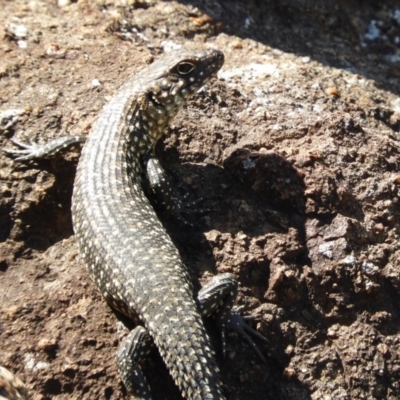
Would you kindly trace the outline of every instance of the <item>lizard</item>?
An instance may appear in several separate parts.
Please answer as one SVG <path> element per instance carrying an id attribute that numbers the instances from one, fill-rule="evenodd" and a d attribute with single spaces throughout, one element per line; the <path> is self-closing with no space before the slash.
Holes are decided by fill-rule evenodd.
<path id="1" fill-rule="evenodd" d="M 132 399 L 151 399 L 151 392 L 140 366 L 154 343 L 184 398 L 194 400 L 225 400 L 214 351 L 201 318 L 214 315 L 221 330 L 223 353 L 225 348 L 224 332 L 227 325 L 241 333 L 264 361 L 264 359 L 248 332 L 266 341 L 263 336 L 249 326 L 232 306 L 236 298 L 238 282 L 232 274 L 226 273 L 218 275 L 200 289 L 195 297 L 191 279 L 178 251 L 159 219 L 144 189 L 148 186 L 154 194 L 172 205 L 173 211 L 179 216 L 181 202 L 172 195 L 169 180 L 154 153 L 155 146 L 183 104 L 217 73 L 224 63 L 224 54 L 218 50 L 197 51 L 179 50 L 165 55 L 145 68 L 122 86 L 104 107 L 87 136 L 66 136 L 56 139 L 45 145 L 28 145 L 14 141 L 22 150 L 4 149 L 22 162 L 54 154 L 67 147 L 77 144 L 83 144 L 73 188 L 72 207 L 73 225 L 80 251 L 91 277 L 110 306 L 139 323 L 122 341 L 117 352 L 117 366 L 122 380 Z"/>

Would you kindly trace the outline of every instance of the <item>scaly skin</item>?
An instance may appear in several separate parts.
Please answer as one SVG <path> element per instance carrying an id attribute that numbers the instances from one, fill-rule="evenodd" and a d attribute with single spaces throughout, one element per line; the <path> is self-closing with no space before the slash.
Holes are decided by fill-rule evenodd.
<path id="1" fill-rule="evenodd" d="M 28 400 L 30 397 L 27 389 L 23 382 L 4 367 L 0 366 L 0 400 Z"/>

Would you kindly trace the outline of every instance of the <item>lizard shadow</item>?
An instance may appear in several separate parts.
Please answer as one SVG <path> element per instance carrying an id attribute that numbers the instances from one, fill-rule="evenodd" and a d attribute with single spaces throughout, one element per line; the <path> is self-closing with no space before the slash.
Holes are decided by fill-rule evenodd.
<path id="1" fill-rule="evenodd" d="M 261 154 L 240 148 L 225 160 L 223 167 L 216 165 L 178 164 L 172 164 L 171 168 L 173 176 L 180 176 L 177 189 L 182 193 L 187 193 L 187 182 L 192 182 L 190 192 L 189 201 L 202 200 L 200 204 L 204 212 L 190 215 L 189 220 L 193 227 L 179 223 L 171 216 L 160 215 L 173 239 L 183 252 L 190 248 L 189 253 L 193 254 L 191 247 L 200 245 L 202 254 L 212 256 L 213 252 L 208 240 L 203 235 L 214 230 L 234 236 L 243 233 L 249 238 L 253 238 L 274 233 L 286 233 L 292 227 L 300 231 L 300 240 L 305 240 L 305 184 L 302 177 L 289 161 L 275 153 Z M 214 268 L 209 268 L 209 272 L 215 272 Z"/>

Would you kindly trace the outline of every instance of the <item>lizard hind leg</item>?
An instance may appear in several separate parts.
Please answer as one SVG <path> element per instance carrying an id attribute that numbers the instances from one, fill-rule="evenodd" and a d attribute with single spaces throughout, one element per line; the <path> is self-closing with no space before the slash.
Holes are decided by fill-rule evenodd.
<path id="1" fill-rule="evenodd" d="M 237 295 L 237 290 L 238 284 L 236 279 L 231 273 L 225 273 L 216 276 L 205 285 L 201 289 L 198 294 L 197 302 L 201 315 L 204 317 L 214 316 L 219 326 L 221 332 L 222 350 L 223 356 L 225 356 L 226 345 L 225 334 L 226 327 L 233 330 L 246 339 L 246 340 L 264 363 L 265 359 L 257 346 L 250 336 L 250 334 L 266 342 L 269 342 L 265 337 L 249 326 L 246 322 L 247 317 L 242 317 L 233 305 Z"/>
<path id="2" fill-rule="evenodd" d="M 151 400 L 150 390 L 145 377 L 140 367 L 140 363 L 145 359 L 146 359 L 153 345 L 153 340 L 147 330 L 142 326 L 137 326 L 126 336 L 120 345 L 116 354 L 117 366 L 120 376 L 131 398 L 137 400 Z"/>

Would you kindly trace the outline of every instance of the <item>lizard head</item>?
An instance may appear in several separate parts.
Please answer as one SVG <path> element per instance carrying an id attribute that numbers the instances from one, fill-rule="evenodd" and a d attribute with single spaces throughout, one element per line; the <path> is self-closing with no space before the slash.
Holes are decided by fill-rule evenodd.
<path id="1" fill-rule="evenodd" d="M 145 104 L 142 103 L 145 108 L 145 114 L 149 125 L 152 138 L 155 142 L 160 138 L 164 131 L 186 100 L 194 94 L 209 80 L 214 76 L 222 66 L 224 62 L 224 56 L 222 52 L 218 50 L 211 50 L 200 52 L 181 52 L 169 53 L 152 64 L 148 67 L 152 74 L 152 78 L 149 82 L 145 95 L 146 99 Z"/>

